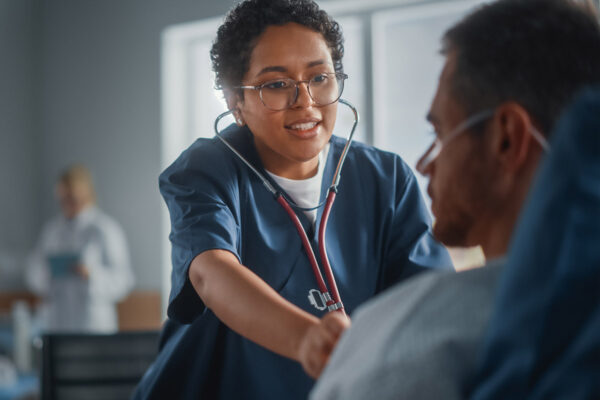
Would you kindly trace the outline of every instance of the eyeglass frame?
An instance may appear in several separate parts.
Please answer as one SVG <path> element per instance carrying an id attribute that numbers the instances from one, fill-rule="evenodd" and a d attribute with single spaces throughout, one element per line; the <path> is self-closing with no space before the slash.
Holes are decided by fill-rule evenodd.
<path id="1" fill-rule="evenodd" d="M 314 75 L 311 79 L 301 80 L 296 80 L 289 78 L 284 78 L 269 80 L 259 85 L 251 86 L 234 86 L 233 89 L 240 89 L 259 90 L 259 97 L 263 106 L 272 111 L 281 111 L 289 109 L 297 102 L 299 94 L 299 85 L 304 82 L 307 86 L 307 91 L 312 101 L 318 106 L 324 106 L 332 104 L 338 101 L 340 98 L 344 89 L 344 81 L 348 79 L 348 75 L 342 72 L 327 72 Z M 295 94 L 292 101 L 284 108 L 276 109 L 268 107 L 263 99 L 262 90 L 264 86 L 280 80 L 286 80 L 294 82 L 295 90 Z M 310 82 L 316 77 L 321 75 L 334 75 L 338 83 L 341 82 L 342 87 L 337 96 L 333 101 L 323 104 L 317 102 L 310 91 Z"/>
<path id="2" fill-rule="evenodd" d="M 454 139 L 463 133 L 474 127 L 475 125 L 493 117 L 495 110 L 493 109 L 487 109 L 470 116 L 457 125 L 443 140 L 437 137 L 435 139 L 418 161 L 415 169 L 424 176 L 427 168 L 437 158 L 445 146 Z M 545 152 L 550 152 L 550 146 L 548 141 L 535 127 L 531 126 L 529 128 L 529 132 L 537 142 L 538 142 Z"/>

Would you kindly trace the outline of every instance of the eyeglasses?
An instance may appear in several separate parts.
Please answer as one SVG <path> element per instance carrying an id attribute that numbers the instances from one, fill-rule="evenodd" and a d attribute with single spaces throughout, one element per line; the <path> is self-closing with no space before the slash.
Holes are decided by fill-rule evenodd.
<path id="1" fill-rule="evenodd" d="M 438 137 L 436 137 L 434 141 L 428 149 L 419 160 L 416 166 L 418 172 L 424 175 L 427 168 L 440 154 L 444 146 L 463 133 L 477 124 L 493 116 L 494 114 L 493 110 L 485 110 L 474 115 L 468 118 L 454 128 L 443 140 Z"/>
<path id="2" fill-rule="evenodd" d="M 438 136 L 429 148 L 419 160 L 416 166 L 417 171 L 426 176 L 426 170 L 431 163 L 439 156 L 444 146 L 460 135 L 476 125 L 477 124 L 491 118 L 494 114 L 494 110 L 490 109 L 475 114 L 465 120 L 457 126 L 442 140 Z M 529 130 L 535 140 L 540 144 L 544 151 L 549 152 L 550 146 L 546 139 L 538 130 L 531 126 Z"/>
<path id="3" fill-rule="evenodd" d="M 274 111 L 279 111 L 287 109 L 296 103 L 299 93 L 299 84 L 304 83 L 307 85 L 307 90 L 309 95 L 316 105 L 323 106 L 331 104 L 337 101 L 343 92 L 344 82 L 348 77 L 345 73 L 321 73 L 307 80 L 298 81 L 288 78 L 284 78 L 268 81 L 256 86 L 239 86 L 233 88 L 244 89 L 258 90 L 260 99 L 265 107 Z"/>

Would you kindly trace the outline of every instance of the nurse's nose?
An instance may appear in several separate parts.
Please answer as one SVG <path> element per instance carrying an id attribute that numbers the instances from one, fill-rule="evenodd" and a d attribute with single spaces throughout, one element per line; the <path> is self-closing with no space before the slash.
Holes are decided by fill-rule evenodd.
<path id="1" fill-rule="evenodd" d="M 299 82 L 297 88 L 298 93 L 297 94 L 296 100 L 292 106 L 295 108 L 305 108 L 313 106 L 315 103 L 308 89 L 308 84 L 304 82 Z"/>

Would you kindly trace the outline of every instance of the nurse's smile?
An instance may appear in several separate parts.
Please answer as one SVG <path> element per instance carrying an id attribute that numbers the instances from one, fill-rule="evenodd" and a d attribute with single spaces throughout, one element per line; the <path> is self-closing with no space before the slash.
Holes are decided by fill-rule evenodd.
<path id="1" fill-rule="evenodd" d="M 302 139 L 309 139 L 313 138 L 318 135 L 318 133 L 320 126 L 320 120 L 313 118 L 308 118 L 295 121 L 285 127 L 291 134 L 296 136 Z"/>

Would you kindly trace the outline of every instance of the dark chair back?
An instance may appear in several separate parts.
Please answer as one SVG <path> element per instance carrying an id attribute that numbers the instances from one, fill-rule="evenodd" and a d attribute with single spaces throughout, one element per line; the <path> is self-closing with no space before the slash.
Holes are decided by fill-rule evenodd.
<path id="1" fill-rule="evenodd" d="M 42 400 L 109 400 L 129 399 L 135 387 L 158 353 L 159 331 L 148 331 L 146 332 L 126 332 L 114 334 L 48 334 L 43 336 L 42 363 Z"/>

